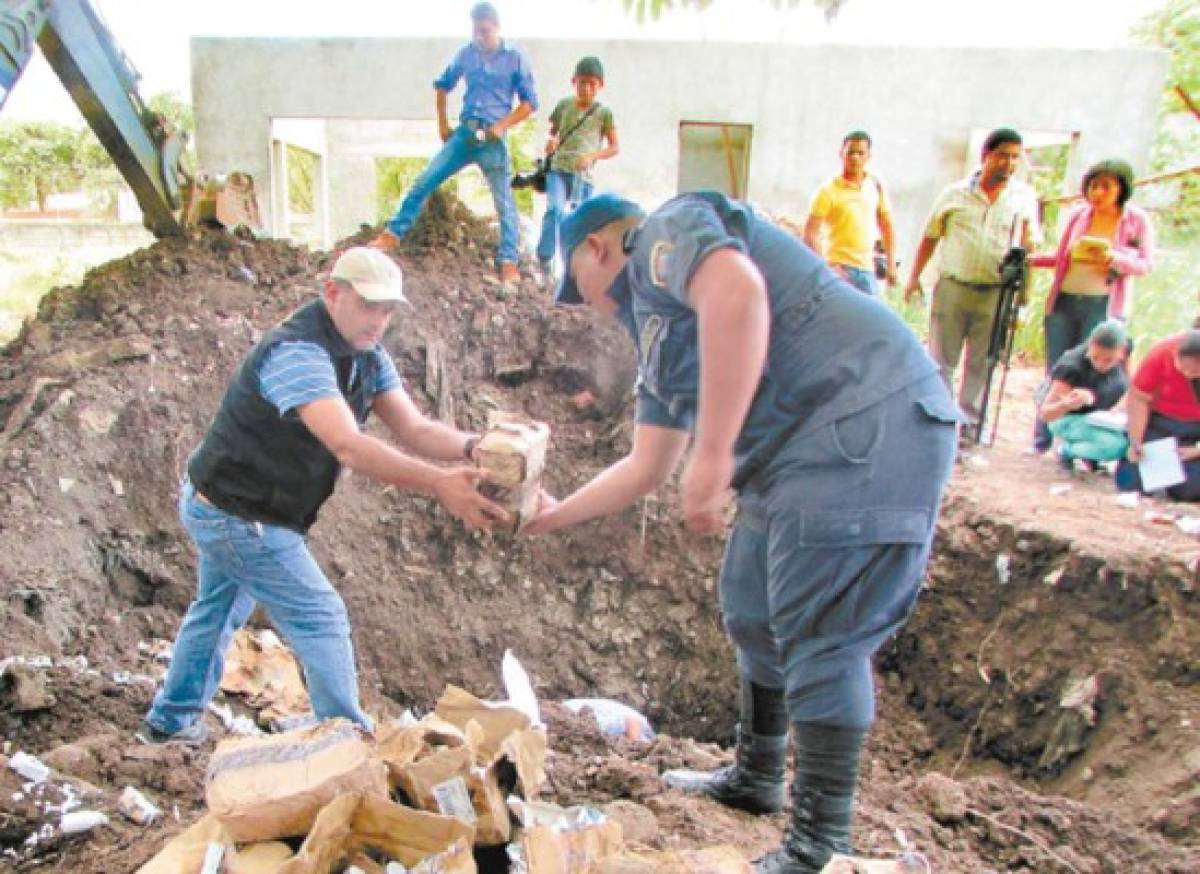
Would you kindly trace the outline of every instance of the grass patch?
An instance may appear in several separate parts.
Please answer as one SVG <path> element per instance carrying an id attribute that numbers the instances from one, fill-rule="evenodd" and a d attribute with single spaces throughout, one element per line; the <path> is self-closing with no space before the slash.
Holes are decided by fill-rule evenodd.
<path id="1" fill-rule="evenodd" d="M 107 248 L 93 250 L 86 248 L 72 251 L 51 253 L 17 253 L 10 250 L 0 250 L 0 345 L 10 342 L 18 333 L 24 320 L 35 313 L 40 299 L 48 292 L 56 287 L 78 284 L 87 270 L 123 253 Z"/>

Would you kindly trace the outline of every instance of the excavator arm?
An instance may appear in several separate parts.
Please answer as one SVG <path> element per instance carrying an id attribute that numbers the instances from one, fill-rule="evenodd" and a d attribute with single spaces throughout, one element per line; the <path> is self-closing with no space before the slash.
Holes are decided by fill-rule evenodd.
<path id="1" fill-rule="evenodd" d="M 37 44 L 139 201 L 147 228 L 157 237 L 180 235 L 185 227 L 204 221 L 255 228 L 260 225 L 252 181 L 244 174 L 233 174 L 227 195 L 223 181 L 190 177 L 179 162 L 187 141 L 165 118 L 146 109 L 136 87 L 140 77 L 88 0 L 0 0 L 0 110 Z"/>

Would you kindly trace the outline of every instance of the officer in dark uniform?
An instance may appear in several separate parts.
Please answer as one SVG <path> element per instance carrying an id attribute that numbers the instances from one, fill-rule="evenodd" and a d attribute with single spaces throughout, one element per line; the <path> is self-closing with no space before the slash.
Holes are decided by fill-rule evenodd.
<path id="1" fill-rule="evenodd" d="M 678 196 L 647 217 L 636 204 L 611 194 L 590 198 L 565 220 L 561 234 L 564 275 L 556 302 L 588 305 L 625 323 L 637 343 L 640 365 L 632 452 L 560 503 L 548 499 L 526 530 L 536 535 L 619 511 L 666 482 L 692 444 L 681 480 L 681 507 L 690 529 L 720 533 L 730 486 L 738 493 L 738 512 L 721 571 L 720 594 L 726 628 L 736 647 L 742 687 L 736 763 L 715 773 L 667 772 L 668 785 L 758 813 L 781 810 L 789 723 L 795 748 L 792 816 L 782 847 L 755 863 L 758 872 L 818 872 L 834 852 L 849 852 L 853 800 L 861 748 L 874 714 L 871 655 L 909 616 L 923 578 L 941 495 L 954 461 L 958 413 L 934 364 L 909 328 L 884 305 L 850 287 L 801 242 L 740 203 L 711 191 Z"/>

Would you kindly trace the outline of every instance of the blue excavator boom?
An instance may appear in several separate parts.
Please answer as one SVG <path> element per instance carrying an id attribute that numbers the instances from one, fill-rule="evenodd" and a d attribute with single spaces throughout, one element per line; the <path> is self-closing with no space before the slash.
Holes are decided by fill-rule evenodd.
<path id="1" fill-rule="evenodd" d="M 0 0 L 0 109 L 38 46 L 138 199 L 147 228 L 158 237 L 180 235 L 185 227 L 205 220 L 231 227 L 241 223 L 253 229 L 260 225 L 252 181 L 241 173 L 228 194 L 222 180 L 190 176 L 180 164 L 186 140 L 166 118 L 147 109 L 137 90 L 140 77 L 88 0 Z"/>

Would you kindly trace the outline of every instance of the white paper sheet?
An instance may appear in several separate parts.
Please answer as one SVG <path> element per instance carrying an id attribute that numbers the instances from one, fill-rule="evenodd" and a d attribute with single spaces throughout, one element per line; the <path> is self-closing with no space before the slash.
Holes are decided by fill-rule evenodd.
<path id="1" fill-rule="evenodd" d="M 1127 431 L 1127 416 L 1123 411 L 1105 410 L 1097 410 L 1086 415 L 1086 421 L 1090 424 L 1099 427 L 1117 431 Z"/>
<path id="2" fill-rule="evenodd" d="M 1143 491 L 1152 492 L 1167 488 L 1184 482 L 1186 478 L 1183 466 L 1178 453 L 1178 444 L 1174 436 L 1146 442 L 1143 447 L 1143 457 L 1139 465 L 1139 469 L 1142 481 Z"/>

